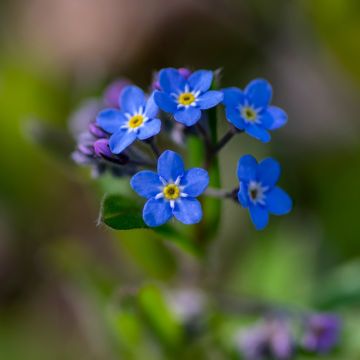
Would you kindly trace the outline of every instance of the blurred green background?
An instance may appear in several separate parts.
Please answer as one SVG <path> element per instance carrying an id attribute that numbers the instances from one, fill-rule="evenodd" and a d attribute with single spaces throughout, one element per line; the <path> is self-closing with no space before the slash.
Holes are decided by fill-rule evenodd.
<path id="1" fill-rule="evenodd" d="M 165 310 L 158 288 L 207 287 L 217 294 L 229 293 L 237 297 L 248 296 L 296 307 L 336 312 L 344 318 L 344 329 L 340 347 L 329 359 L 355 360 L 360 358 L 360 223 L 359 219 L 360 189 L 360 2 L 356 0 L 171 0 L 2 0 L 0 6 L 0 359 L 174 359 L 172 350 L 184 341 L 177 323 Z M 242 86 L 255 77 L 265 77 L 274 85 L 276 103 L 289 113 L 289 125 L 274 134 L 269 146 L 240 136 L 220 155 L 225 188 L 236 186 L 235 169 L 240 154 L 253 153 L 259 158 L 271 154 L 281 162 L 283 169 L 281 184 L 294 198 L 295 207 L 290 216 L 271 219 L 271 224 L 264 232 L 255 232 L 246 213 L 235 204 L 225 204 L 220 233 L 211 248 L 207 263 L 200 266 L 194 258 L 146 231 L 118 233 L 96 225 L 101 196 L 110 179 L 95 183 L 86 170 L 77 168 L 68 157 L 60 158 L 32 141 L 28 124 L 36 118 L 65 133 L 70 113 L 82 99 L 99 95 L 112 78 L 124 76 L 145 87 L 150 83 L 152 72 L 164 66 L 223 69 L 222 86 Z M 223 359 L 219 348 L 231 348 L 231 334 L 243 320 L 222 321 L 214 317 L 207 334 L 189 343 L 179 358 Z M 148 282 L 157 285 L 146 285 L 135 302 L 131 296 L 134 289 Z M 126 303 L 119 309 L 119 298 Z"/>

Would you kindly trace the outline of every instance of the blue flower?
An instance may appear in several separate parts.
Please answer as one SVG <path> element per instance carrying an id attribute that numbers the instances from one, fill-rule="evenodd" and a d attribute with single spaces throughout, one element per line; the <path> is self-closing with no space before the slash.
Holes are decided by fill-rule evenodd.
<path id="1" fill-rule="evenodd" d="M 199 222 L 202 217 L 202 210 L 200 202 L 195 198 L 203 193 L 207 187 L 209 182 L 208 172 L 200 168 L 193 168 L 186 171 L 184 165 L 182 158 L 175 152 L 167 150 L 159 157 L 157 167 L 158 173 L 150 171 L 142 171 L 133 176 L 130 183 L 132 188 L 141 196 L 148 199 L 143 210 L 143 218 L 146 224 L 151 227 L 159 226 L 165 223 L 174 216 L 176 219 L 185 224 L 194 224 Z"/>
<path id="2" fill-rule="evenodd" d="M 213 78 L 213 72 L 204 70 L 194 71 L 187 80 L 177 69 L 171 68 L 160 70 L 159 76 L 159 80 L 161 91 L 155 91 L 155 102 L 163 111 L 174 114 L 175 120 L 187 126 L 191 126 L 197 123 L 200 119 L 202 110 L 207 110 L 219 104 L 223 98 L 222 92 L 218 91 L 209 91 Z"/>
<path id="3" fill-rule="evenodd" d="M 290 212 L 292 205 L 292 200 L 284 191 L 275 185 L 280 176 L 280 166 L 278 162 L 271 158 L 267 158 L 258 164 L 255 158 L 250 155 L 246 155 L 239 159 L 237 173 L 240 184 L 240 188 L 238 194 L 238 200 L 242 206 L 249 209 L 251 219 L 257 229 L 262 230 L 267 226 L 269 218 L 269 213 L 276 215 L 284 215 Z"/>
<path id="4" fill-rule="evenodd" d="M 109 141 L 109 146 L 112 153 L 117 154 L 121 153 L 124 149 L 133 143 L 136 139 L 143 140 L 150 138 L 156 135 L 160 132 L 161 125 L 161 121 L 156 118 L 158 112 L 158 108 L 154 101 L 153 94 L 147 101 L 143 91 L 139 88 L 135 86 L 128 86 L 123 90 L 119 100 L 120 110 L 112 108 L 106 109 L 99 113 L 97 117 L 97 124 L 104 130 L 111 134 Z"/>
<path id="5" fill-rule="evenodd" d="M 244 91 L 234 87 L 232 88 L 223 89 L 224 97 L 223 101 L 226 111 L 226 117 L 230 123 L 234 125 L 236 128 L 245 132 L 249 135 L 263 142 L 269 142 L 271 138 L 268 130 L 274 130 L 281 127 L 287 123 L 287 114 L 281 109 L 274 106 L 270 106 L 272 95 L 272 87 L 266 80 L 260 79 L 256 79 L 248 84 Z"/>

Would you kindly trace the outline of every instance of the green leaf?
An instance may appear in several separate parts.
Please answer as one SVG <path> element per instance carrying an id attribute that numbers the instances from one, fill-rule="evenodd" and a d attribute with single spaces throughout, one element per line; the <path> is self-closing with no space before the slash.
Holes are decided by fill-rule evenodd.
<path id="1" fill-rule="evenodd" d="M 103 200 L 101 208 L 100 217 L 100 222 L 104 223 L 108 226 L 114 229 L 119 230 L 128 230 L 135 229 L 148 228 L 147 227 L 142 218 L 142 212 L 141 207 L 132 200 L 119 195 L 106 195 Z"/>
<path id="2" fill-rule="evenodd" d="M 168 240 L 174 243 L 186 251 L 196 256 L 200 256 L 201 252 L 197 245 L 187 236 L 173 226 L 168 224 L 158 227 L 152 228 L 147 226 L 144 222 L 142 216 L 142 206 L 130 198 L 127 198 L 121 195 L 115 194 L 111 195 L 106 195 L 103 200 L 99 218 L 99 223 L 104 223 L 111 228 L 115 230 L 149 229 L 155 232 L 165 240 Z"/>

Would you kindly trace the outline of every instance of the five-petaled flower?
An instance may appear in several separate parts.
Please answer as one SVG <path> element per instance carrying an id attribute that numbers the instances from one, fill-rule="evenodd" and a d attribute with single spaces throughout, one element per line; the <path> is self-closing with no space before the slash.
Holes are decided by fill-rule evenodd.
<path id="1" fill-rule="evenodd" d="M 260 79 L 256 79 L 248 84 L 244 91 L 235 87 L 223 89 L 224 97 L 223 103 L 226 109 L 226 117 L 230 123 L 234 125 L 236 128 L 245 132 L 249 135 L 263 142 L 268 142 L 272 138 L 267 130 L 274 130 L 283 126 L 287 121 L 287 115 L 281 108 L 274 106 L 270 106 L 272 95 L 272 87 L 266 80 Z"/>
<path id="2" fill-rule="evenodd" d="M 209 183 L 209 177 L 206 170 L 199 168 L 194 168 L 185 170 L 182 158 L 176 153 L 167 149 L 159 158 L 157 168 L 158 173 L 145 170 L 138 173 L 133 176 L 130 183 L 132 188 L 141 196 L 148 199 L 143 210 L 143 218 L 146 224 L 151 227 L 159 226 L 165 223 L 174 216 L 176 219 L 185 224 L 194 224 L 199 222 L 202 217 L 202 212 L 201 203 L 195 198 L 204 192 Z"/>
<path id="3" fill-rule="evenodd" d="M 124 149 L 133 143 L 136 139 L 143 140 L 150 138 L 156 135 L 160 132 L 161 125 L 161 121 L 156 118 L 158 112 L 158 108 L 154 101 L 153 94 L 147 100 L 144 93 L 140 88 L 134 86 L 128 86 L 123 90 L 119 101 L 120 109 L 106 109 L 100 112 L 97 117 L 97 122 L 100 127 L 112 135 L 109 140 L 109 146 L 112 153 L 117 154 L 121 153 Z"/>
<path id="4" fill-rule="evenodd" d="M 213 78 L 213 71 L 200 70 L 193 72 L 187 80 L 177 69 L 171 68 L 160 70 L 159 76 L 159 80 L 161 91 L 156 91 L 154 96 L 156 104 L 164 111 L 174 115 L 175 120 L 187 126 L 191 126 L 197 123 L 200 119 L 202 111 L 209 109 L 219 104 L 223 99 L 223 94 L 219 91 L 209 90 L 211 86 Z"/>
<path id="5" fill-rule="evenodd" d="M 237 173 L 240 184 L 238 195 L 238 199 L 242 207 L 249 208 L 250 216 L 257 230 L 264 229 L 268 223 L 269 217 L 269 213 L 276 215 L 284 215 L 290 212 L 292 205 L 292 200 L 283 190 L 275 186 L 280 176 L 280 166 L 278 162 L 271 158 L 267 158 L 258 164 L 255 158 L 250 155 L 246 155 L 239 159 Z"/>

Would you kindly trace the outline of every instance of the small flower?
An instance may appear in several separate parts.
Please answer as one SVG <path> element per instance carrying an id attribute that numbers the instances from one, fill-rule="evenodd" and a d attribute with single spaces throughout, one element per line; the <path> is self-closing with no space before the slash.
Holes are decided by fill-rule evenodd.
<path id="1" fill-rule="evenodd" d="M 288 325 L 285 321 L 279 320 L 267 320 L 266 322 L 255 326 L 244 333 L 242 332 L 238 335 L 237 342 L 239 348 L 246 360 L 263 360 L 270 359 L 287 360 L 293 357 L 294 349 L 294 340 Z"/>
<path id="2" fill-rule="evenodd" d="M 292 205 L 292 200 L 283 190 L 275 186 L 280 176 L 280 166 L 278 162 L 271 158 L 266 159 L 258 164 L 255 158 L 250 155 L 246 155 L 239 159 L 237 173 L 240 184 L 240 188 L 238 194 L 238 200 L 242 206 L 249 209 L 251 220 L 259 231 L 267 226 L 269 218 L 269 213 L 276 215 L 284 215 L 290 212 Z"/>
<path id="3" fill-rule="evenodd" d="M 181 323 L 188 324 L 199 318 L 204 315 L 204 311 L 206 306 L 206 301 L 205 294 L 201 290 L 193 288 L 184 288 L 167 292 L 166 296 L 168 304 L 170 308 Z"/>
<path id="4" fill-rule="evenodd" d="M 202 210 L 200 202 L 195 198 L 203 193 L 207 187 L 209 182 L 208 172 L 200 168 L 193 168 L 186 171 L 184 165 L 182 158 L 175 152 L 168 150 L 161 154 L 158 160 L 157 173 L 150 171 L 142 171 L 133 176 L 130 183 L 132 188 L 141 196 L 148 199 L 143 210 L 143 218 L 146 224 L 151 227 L 159 226 L 165 223 L 174 216 L 176 219 L 185 224 L 194 224 L 199 222 L 202 217 Z"/>
<path id="5" fill-rule="evenodd" d="M 155 103 L 152 95 L 147 101 L 143 91 L 139 88 L 135 86 L 129 86 L 124 89 L 120 98 L 120 110 L 114 108 L 102 110 L 97 117 L 97 123 L 101 128 L 111 134 L 109 144 L 111 152 L 115 154 L 119 154 L 137 139 L 144 140 L 152 137 L 160 133 L 161 123 L 159 119 L 155 118 L 158 112 L 158 108 Z"/>
<path id="6" fill-rule="evenodd" d="M 207 110 L 219 104 L 223 98 L 223 94 L 219 91 L 209 91 L 213 78 L 213 71 L 200 70 L 192 73 L 188 79 L 183 76 L 180 71 L 172 68 L 168 68 L 160 71 L 159 76 L 159 81 L 162 91 L 155 91 L 155 101 L 160 108 L 164 111 L 174 114 L 175 120 L 187 126 L 191 126 L 198 122 L 201 116 L 202 110 Z"/>
<path id="7" fill-rule="evenodd" d="M 234 125 L 236 128 L 245 132 L 249 135 L 263 142 L 269 142 L 271 138 L 268 130 L 274 130 L 281 127 L 287 123 L 287 114 L 281 109 L 274 106 L 270 106 L 272 95 L 272 87 L 266 80 L 260 79 L 256 79 L 248 84 L 244 91 L 234 87 L 223 90 L 224 96 L 224 103 L 226 111 L 226 117 L 230 123 Z"/>
<path id="8" fill-rule="evenodd" d="M 302 347 L 308 351 L 320 353 L 326 353 L 330 351 L 337 343 L 339 339 L 340 333 L 341 324 L 340 320 L 337 316 L 333 315 L 325 314 L 314 314 L 307 319 L 305 326 L 305 333 L 302 340 Z"/>

